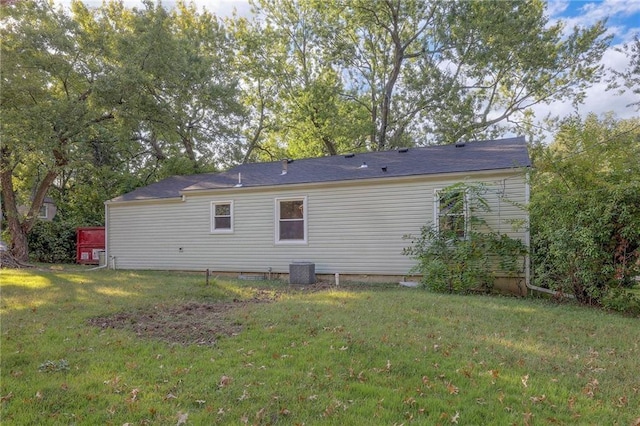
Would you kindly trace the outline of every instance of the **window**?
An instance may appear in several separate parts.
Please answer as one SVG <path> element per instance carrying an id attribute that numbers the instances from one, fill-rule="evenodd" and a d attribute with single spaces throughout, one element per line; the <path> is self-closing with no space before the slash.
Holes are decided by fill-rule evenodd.
<path id="1" fill-rule="evenodd" d="M 48 205 L 44 204 L 43 204 L 40 209 L 38 215 L 39 218 L 44 218 L 44 219 L 48 218 Z"/>
<path id="2" fill-rule="evenodd" d="M 436 224 L 439 232 L 455 234 L 457 238 L 462 239 L 466 237 L 468 228 L 468 214 L 467 197 L 465 191 L 461 190 L 456 190 L 446 191 L 436 190 L 435 197 L 435 212 Z"/>
<path id="3" fill-rule="evenodd" d="M 224 201 L 220 202 L 211 202 L 211 233 L 233 232 L 233 201 Z"/>
<path id="4" fill-rule="evenodd" d="M 307 239 L 306 224 L 306 197 L 298 198 L 276 199 L 276 243 L 306 243 Z"/>

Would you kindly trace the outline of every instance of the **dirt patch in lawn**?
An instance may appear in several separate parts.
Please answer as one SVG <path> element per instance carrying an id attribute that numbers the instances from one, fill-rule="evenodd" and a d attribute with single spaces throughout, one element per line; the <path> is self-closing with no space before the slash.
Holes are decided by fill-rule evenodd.
<path id="1" fill-rule="evenodd" d="M 222 336 L 231 336 L 241 331 L 242 326 L 228 319 L 227 313 L 235 308 L 233 303 L 207 303 L 189 302 L 184 304 L 168 305 L 159 305 L 134 311 L 118 313 L 110 316 L 91 318 L 88 323 L 101 328 L 124 329 L 134 331 L 140 338 L 149 338 L 161 340 L 171 344 L 213 346 L 218 338 Z"/>
<path id="2" fill-rule="evenodd" d="M 214 346 L 218 337 L 233 336 L 242 331 L 242 325 L 236 321 L 230 313 L 254 304 L 275 302 L 284 294 L 299 292 L 304 293 L 326 291 L 335 287 L 331 283 L 319 282 L 313 285 L 305 286 L 287 286 L 277 290 L 269 289 L 255 289 L 252 297 L 248 299 L 236 299 L 226 302 L 199 302 L 195 301 L 173 304 L 160 304 L 126 312 L 122 312 L 111 315 L 92 318 L 87 321 L 92 325 L 104 329 L 110 328 L 131 330 L 142 338 L 149 338 L 164 341 L 170 344 L 187 345 L 194 344 L 204 346 Z M 363 289 L 364 287 L 344 286 L 350 290 Z"/>
<path id="3" fill-rule="evenodd" d="M 242 300 L 236 299 L 230 302 L 199 302 L 195 301 L 173 304 L 159 304 L 131 311 L 117 313 L 112 315 L 92 318 L 88 320 L 90 324 L 104 329 L 109 328 L 132 330 L 140 337 L 160 340 L 171 344 L 186 345 L 194 344 L 202 346 L 213 346 L 218 338 L 224 336 L 232 336 L 242 331 L 242 325 L 232 319 L 229 313 L 252 304 L 272 302 L 279 297 L 278 293 L 263 291 L 257 291 L 251 299 Z"/>

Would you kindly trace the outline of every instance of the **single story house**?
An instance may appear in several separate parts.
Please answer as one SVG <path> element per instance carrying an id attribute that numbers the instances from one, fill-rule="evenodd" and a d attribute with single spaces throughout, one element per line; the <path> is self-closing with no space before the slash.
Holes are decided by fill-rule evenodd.
<path id="1" fill-rule="evenodd" d="M 38 219 L 45 221 L 52 221 L 55 216 L 57 212 L 57 206 L 54 200 L 50 197 L 46 196 L 43 201 L 43 203 L 38 213 Z M 29 211 L 29 206 L 25 205 L 18 206 L 18 211 L 21 215 L 26 216 Z"/>
<path id="2" fill-rule="evenodd" d="M 375 277 L 396 280 L 408 274 L 416 262 L 402 253 L 410 242 L 402 236 L 419 233 L 422 225 L 439 222 L 446 213 L 439 202 L 438 191 L 457 182 L 484 182 L 488 187 L 487 199 L 492 209 L 485 218 L 495 231 L 506 233 L 528 243 L 528 213 L 519 207 L 528 203 L 528 170 L 531 165 L 526 142 L 522 136 L 499 140 L 475 141 L 453 145 L 398 149 L 393 151 L 362 153 L 239 165 L 225 172 L 171 177 L 115 198 L 106 202 L 106 254 L 110 267 L 133 269 L 210 271 L 214 273 L 287 274 L 293 262 L 312 262 L 318 275 L 335 273 L 357 276 L 361 279 Z M 528 271 L 524 270 L 518 286 L 523 289 Z M 514 220 L 526 224 L 522 229 L 513 230 Z"/>

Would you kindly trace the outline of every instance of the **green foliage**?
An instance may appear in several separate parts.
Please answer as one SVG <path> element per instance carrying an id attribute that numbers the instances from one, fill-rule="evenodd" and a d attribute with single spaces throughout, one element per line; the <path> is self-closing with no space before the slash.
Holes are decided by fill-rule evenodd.
<path id="1" fill-rule="evenodd" d="M 637 119 L 616 121 L 608 116 L 600 120 L 591 115 L 584 122 L 578 119 L 566 120 L 555 141 L 549 146 L 538 146 L 533 151 L 535 170 L 532 179 L 531 215 L 534 280 L 537 285 L 573 294 L 581 303 L 619 306 L 625 289 L 635 285 L 634 277 L 640 274 L 640 160 L 640 123 Z"/>
<path id="2" fill-rule="evenodd" d="M 603 296 L 600 302 L 604 308 L 628 314 L 634 316 L 640 316 L 640 297 L 627 289 L 617 287 L 619 288 L 609 288 L 607 292 Z"/>
<path id="3" fill-rule="evenodd" d="M 76 255 L 76 227 L 73 223 L 65 221 L 53 220 L 55 221 L 37 221 L 29 235 L 28 241 L 31 260 L 38 262 L 53 263 L 71 263 L 75 261 Z"/>
<path id="4" fill-rule="evenodd" d="M 509 276 L 521 272 L 521 260 L 527 251 L 523 241 L 491 231 L 481 214 L 491 211 L 485 196 L 487 189 L 484 184 L 466 184 L 460 183 L 445 188 L 440 194 L 440 204 L 445 203 L 449 200 L 454 200 L 453 204 L 447 206 L 448 211 L 468 211 L 466 223 L 443 226 L 443 218 L 438 225 L 428 224 L 421 228 L 421 234 L 412 240 L 412 245 L 404 250 L 404 254 L 415 258 L 418 262 L 413 272 L 420 274 L 423 286 L 438 292 L 463 293 L 480 291 L 487 292 L 492 291 L 496 277 L 496 272 L 500 272 Z M 465 215 L 456 216 L 456 221 L 465 221 Z M 461 227 L 465 232 L 460 233 Z"/>

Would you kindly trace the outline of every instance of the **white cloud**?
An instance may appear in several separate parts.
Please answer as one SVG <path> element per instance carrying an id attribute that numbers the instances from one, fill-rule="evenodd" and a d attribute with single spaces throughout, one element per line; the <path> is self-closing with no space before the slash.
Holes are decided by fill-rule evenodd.
<path id="1" fill-rule="evenodd" d="M 640 15 L 640 0 L 607 0 L 586 2 L 578 8 L 576 16 L 569 16 L 569 0 L 548 0 L 547 9 L 551 24 L 561 19 L 565 24 L 564 30 L 568 33 L 576 26 L 584 28 L 593 25 L 600 20 L 607 19 L 607 34 L 614 35 L 614 43 L 605 53 L 600 63 L 607 69 L 624 70 L 629 67 L 629 58 L 624 54 L 615 50 L 624 43 L 632 41 L 634 36 L 640 33 L 637 16 Z M 590 113 L 601 115 L 612 111 L 618 118 L 626 118 L 637 117 L 638 113 L 635 108 L 627 105 L 637 101 L 637 94 L 627 90 L 620 94 L 618 90 L 608 88 L 607 80 L 592 85 L 586 92 L 586 96 L 583 103 L 574 108 L 570 101 L 564 102 L 556 102 L 549 105 L 538 105 L 533 108 L 537 118 L 543 118 L 548 115 L 563 117 L 573 114 L 577 114 L 583 117 Z"/>
<path id="2" fill-rule="evenodd" d="M 621 95 L 617 89 L 608 89 L 608 82 L 604 80 L 593 85 L 588 89 L 583 103 L 574 108 L 570 101 L 560 102 L 555 102 L 548 105 L 544 104 L 538 105 L 532 108 L 535 114 L 538 119 L 543 119 L 548 115 L 552 116 L 565 117 L 575 114 L 584 117 L 591 113 L 597 114 L 599 116 L 613 112 L 617 118 L 622 119 L 637 117 L 638 113 L 634 107 L 628 105 L 637 101 L 637 95 L 627 89 Z M 620 70 L 626 69 L 629 65 L 629 58 L 624 54 L 613 49 L 610 49 L 605 53 L 601 62 L 605 67 Z M 551 140 L 552 135 L 546 134 L 547 141 Z"/>
<path id="3" fill-rule="evenodd" d="M 235 10 L 241 16 L 247 17 L 251 14 L 248 0 L 187 0 L 186 4 L 193 3 L 199 11 L 204 8 L 220 17 L 231 17 Z M 142 0 L 123 0 L 124 6 L 128 8 L 144 8 Z M 103 0 L 83 0 L 83 3 L 90 8 L 96 8 L 102 6 Z M 178 0 L 164 0 L 155 2 L 161 4 L 166 8 L 174 8 Z M 60 4 L 66 7 L 70 6 L 71 0 L 56 0 L 56 3 Z"/>
<path id="4" fill-rule="evenodd" d="M 569 33 L 575 26 L 583 28 L 591 26 L 602 20 L 607 19 L 607 30 L 608 34 L 612 34 L 618 40 L 629 40 L 631 35 L 636 28 L 631 28 L 629 20 L 633 24 L 637 24 L 637 17 L 634 15 L 640 15 L 640 1 L 635 0 L 631 1 L 625 0 L 609 0 L 585 2 L 578 10 L 579 14 L 572 16 L 567 16 L 567 10 L 569 2 L 561 0 L 549 0 L 547 10 L 551 23 L 561 19 L 565 24 L 564 30 Z"/>
<path id="5" fill-rule="evenodd" d="M 547 3 L 547 7 L 546 11 L 548 16 L 552 18 L 558 16 L 562 14 L 566 11 L 569 6 L 570 2 L 569 0 L 549 0 Z"/>
<path id="6" fill-rule="evenodd" d="M 640 2 L 636 1 L 622 0 L 605 0 L 602 2 L 596 2 L 586 3 L 582 9 L 586 17 L 595 20 L 613 16 L 629 17 L 640 12 Z"/>

